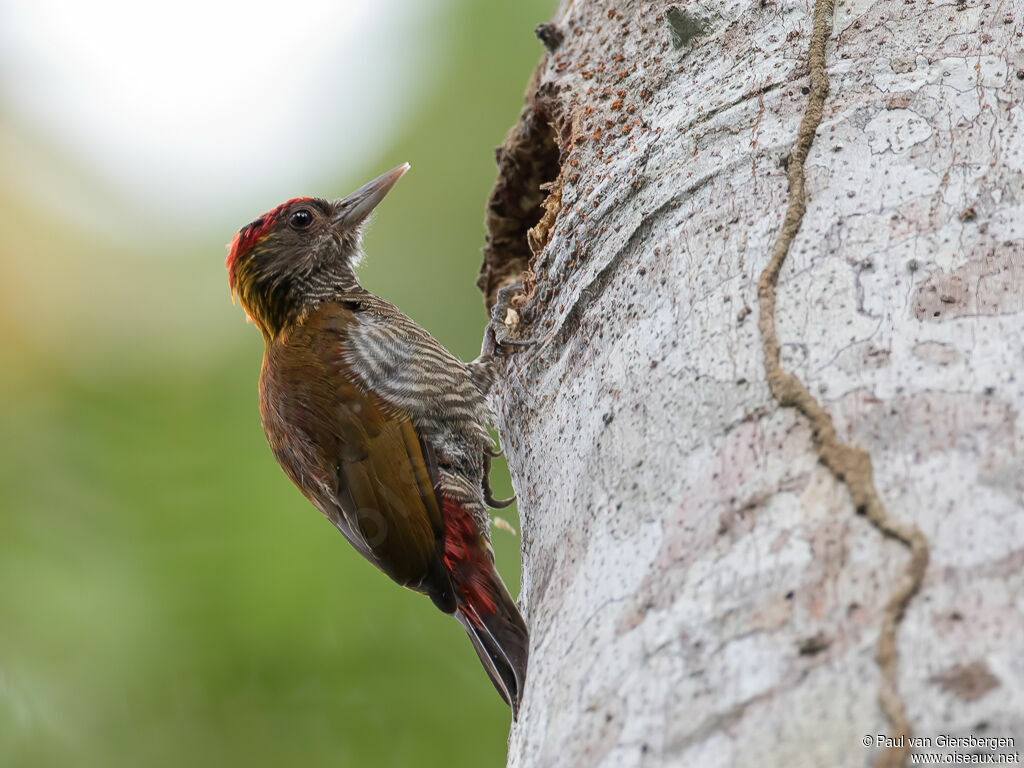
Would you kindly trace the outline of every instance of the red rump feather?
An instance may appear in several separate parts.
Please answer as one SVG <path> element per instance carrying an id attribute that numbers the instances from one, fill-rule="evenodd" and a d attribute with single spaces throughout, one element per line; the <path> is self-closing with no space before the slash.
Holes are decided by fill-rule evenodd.
<path id="1" fill-rule="evenodd" d="M 513 709 L 514 716 L 518 709 L 526 674 L 529 638 L 526 626 L 515 604 L 494 568 L 492 558 L 473 514 L 457 501 L 441 496 L 445 527 L 443 560 L 457 593 L 458 607 L 454 614 L 466 630 L 485 669 L 497 689 Z"/>
<path id="2" fill-rule="evenodd" d="M 291 199 L 262 215 L 238 231 L 231 243 L 225 265 L 229 273 L 229 286 L 234 289 L 238 259 L 246 254 L 276 225 L 284 211 L 295 203 L 311 200 L 306 196 Z"/>
<path id="3" fill-rule="evenodd" d="M 445 525 L 444 560 L 454 582 L 468 604 L 474 611 L 468 614 L 473 623 L 479 625 L 479 614 L 494 614 L 496 596 L 493 592 L 492 580 L 493 562 L 481 542 L 481 538 L 471 513 L 456 501 L 444 497 L 442 502 Z"/>

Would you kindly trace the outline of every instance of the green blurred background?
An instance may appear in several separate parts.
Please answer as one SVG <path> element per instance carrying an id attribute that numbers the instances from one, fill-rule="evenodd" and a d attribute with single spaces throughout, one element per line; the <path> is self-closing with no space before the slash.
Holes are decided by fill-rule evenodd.
<path id="1" fill-rule="evenodd" d="M 495 175 L 493 151 L 517 116 L 524 87 L 541 51 L 531 29 L 552 14 L 555 0 L 453 0 L 439 3 L 426 22 L 403 23 L 400 3 L 391 3 L 394 42 L 378 48 L 398 79 L 426 63 L 399 59 L 405 35 L 432 52 L 413 93 L 376 136 L 350 136 L 330 150 L 289 137 L 269 149 L 285 167 L 292 151 L 303 172 L 253 191 L 247 179 L 208 178 L 217 200 L 190 204 L 188 191 L 161 196 L 160 164 L 131 163 L 135 177 L 148 178 L 152 190 L 107 179 L 102 168 L 118 158 L 92 157 L 75 142 L 74 124 L 49 125 L 10 107 L 16 88 L 36 87 L 12 55 L 4 55 L 0 134 L 4 171 L 0 187 L 0 620 L 0 766 L 472 766 L 503 765 L 509 716 L 457 623 L 437 612 L 427 600 L 398 588 L 362 560 L 286 480 L 267 449 L 257 416 L 256 385 L 263 342 L 228 296 L 223 247 L 237 229 L 273 204 L 299 193 L 337 197 L 403 160 L 414 167 L 383 204 L 367 239 L 363 284 L 399 305 L 464 359 L 477 353 L 485 318 L 474 280 L 479 266 L 484 205 Z M 359 77 L 374 90 L 375 58 L 362 66 L 319 73 L 331 84 L 320 104 L 293 116 L 300 138 L 307 125 L 347 119 L 347 82 Z M 518 582 L 518 537 L 495 530 L 498 563 L 514 593 Z M 269 100 L 236 118 L 242 132 L 275 109 Z M 16 22 L 22 3 L 0 3 L 0 25 Z M 255 57 L 267 46 L 255 38 L 243 44 Z M 281 6 L 280 26 L 303 10 Z M 502 465 L 494 492 L 510 491 Z M 199 164 L 188 172 L 200 186 L 207 171 Z M 251 158 L 250 178 L 260 178 L 260 157 Z M 293 62 L 296 83 L 310 78 Z M 130 58 L 117 77 L 133 77 Z"/>

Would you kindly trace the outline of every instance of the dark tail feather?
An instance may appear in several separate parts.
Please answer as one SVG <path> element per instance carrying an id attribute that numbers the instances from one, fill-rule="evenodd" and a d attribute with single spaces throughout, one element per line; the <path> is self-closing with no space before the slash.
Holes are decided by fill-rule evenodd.
<path id="1" fill-rule="evenodd" d="M 482 606 L 480 610 L 461 600 L 455 616 L 466 630 L 481 661 L 496 688 L 513 710 L 513 718 L 517 717 L 526 676 L 529 638 L 525 623 L 514 602 L 499 578 L 494 576 L 495 588 L 492 596 L 496 598 L 493 613 Z"/>

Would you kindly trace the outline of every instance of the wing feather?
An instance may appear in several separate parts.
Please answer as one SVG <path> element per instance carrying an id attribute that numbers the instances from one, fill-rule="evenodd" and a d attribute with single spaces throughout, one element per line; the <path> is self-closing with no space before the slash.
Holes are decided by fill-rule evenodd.
<path id="1" fill-rule="evenodd" d="M 438 570 L 444 531 L 443 518 L 424 455 L 424 447 L 410 415 L 365 386 L 353 373 L 343 354 L 348 330 L 356 323 L 351 311 L 336 307 L 310 316 L 292 336 L 280 342 L 280 347 L 269 347 L 261 381 L 261 409 L 269 443 L 283 468 L 311 501 L 342 531 L 359 552 L 399 583 L 424 592 L 447 589 L 448 585 L 431 583 L 448 578 Z"/>

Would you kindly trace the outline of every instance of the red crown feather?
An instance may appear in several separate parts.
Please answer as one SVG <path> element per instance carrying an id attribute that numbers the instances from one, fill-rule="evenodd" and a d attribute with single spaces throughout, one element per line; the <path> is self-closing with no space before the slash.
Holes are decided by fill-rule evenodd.
<path id="1" fill-rule="evenodd" d="M 225 262 L 229 275 L 229 286 L 234 289 L 236 278 L 236 268 L 239 259 L 246 254 L 262 239 L 268 234 L 278 221 L 285 210 L 295 203 L 310 200 L 307 196 L 291 199 L 260 216 L 238 231 L 229 246 L 229 252 Z"/>

